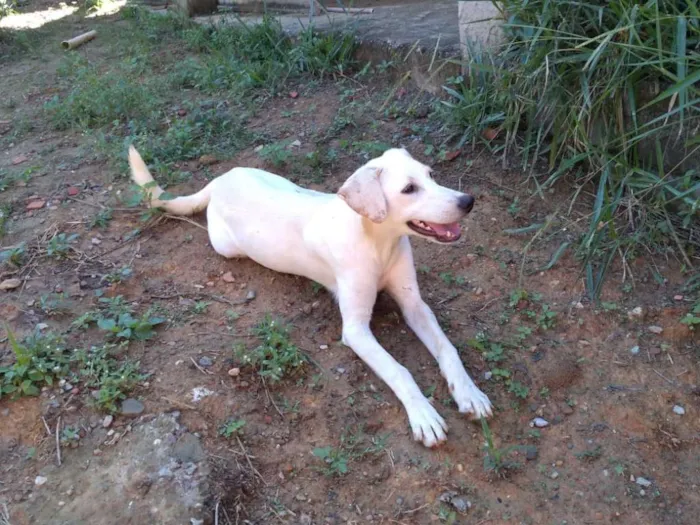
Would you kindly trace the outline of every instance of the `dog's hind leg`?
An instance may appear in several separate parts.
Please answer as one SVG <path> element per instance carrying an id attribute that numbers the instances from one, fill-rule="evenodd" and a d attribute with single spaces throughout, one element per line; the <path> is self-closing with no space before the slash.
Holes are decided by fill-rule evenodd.
<path id="1" fill-rule="evenodd" d="M 216 252 L 224 257 L 228 258 L 245 257 L 246 254 L 239 248 L 234 235 L 231 231 L 224 218 L 221 217 L 211 205 L 207 210 L 207 227 L 211 244 Z"/>

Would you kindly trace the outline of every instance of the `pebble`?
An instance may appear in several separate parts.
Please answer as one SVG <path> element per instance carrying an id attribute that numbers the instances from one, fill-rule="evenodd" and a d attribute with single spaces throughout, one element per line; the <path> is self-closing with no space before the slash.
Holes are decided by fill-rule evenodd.
<path id="1" fill-rule="evenodd" d="M 472 505 L 470 501 L 465 498 L 461 496 L 451 498 L 450 504 L 460 513 L 464 513 L 470 509 Z"/>
<path id="2" fill-rule="evenodd" d="M 102 423 L 102 426 L 105 428 L 109 428 L 112 424 L 114 419 L 112 415 L 106 415 Z"/>
<path id="3" fill-rule="evenodd" d="M 635 481 L 637 485 L 644 487 L 648 487 L 652 485 L 652 482 L 643 477 L 637 477 Z"/>
<path id="4" fill-rule="evenodd" d="M 235 368 L 231 368 L 228 372 L 228 375 L 232 377 L 238 377 L 240 374 L 240 368 L 236 367 Z"/>
<path id="5" fill-rule="evenodd" d="M 46 477 L 42 476 L 37 476 L 35 479 L 35 485 L 37 486 L 41 486 L 45 484 L 48 481 Z"/>
<path id="6" fill-rule="evenodd" d="M 324 344 L 322 345 L 320 345 L 319 348 L 321 350 L 326 350 L 328 349 L 328 345 Z"/>
<path id="7" fill-rule="evenodd" d="M 92 239 L 91 237 L 91 242 L 93 245 L 97 245 L 101 244 L 102 241 L 98 238 L 97 237 L 93 237 Z"/>
<path id="8" fill-rule="evenodd" d="M 264 145 L 259 145 L 254 148 L 254 152 L 260 152 L 264 147 Z"/>
<path id="9" fill-rule="evenodd" d="M 20 279 L 14 278 L 10 278 L 12 279 L 7 279 L 1 282 L 0 285 L 0 290 L 10 290 L 15 289 L 21 286 L 22 282 Z"/>
<path id="10" fill-rule="evenodd" d="M 663 328 L 659 326 L 655 325 L 652 325 L 648 327 L 648 331 L 654 334 L 660 334 L 663 332 Z"/>
<path id="11" fill-rule="evenodd" d="M 543 428 L 548 426 L 550 422 L 540 417 L 536 417 L 538 418 L 533 419 L 530 424 L 531 427 Z"/>
<path id="12" fill-rule="evenodd" d="M 679 405 L 675 405 L 673 408 L 673 412 L 678 415 L 681 416 L 685 414 L 685 409 L 681 406 Z"/>
<path id="13" fill-rule="evenodd" d="M 32 201 L 27 204 L 25 209 L 28 211 L 38 210 L 44 207 L 46 203 L 44 200 L 35 200 L 33 201 Z"/>
<path id="14" fill-rule="evenodd" d="M 141 414 L 144 410 L 144 405 L 139 401 L 130 397 L 122 402 L 121 413 L 122 415 L 131 416 L 137 416 Z"/>
<path id="15" fill-rule="evenodd" d="M 551 479 L 557 479 L 559 477 L 559 473 L 557 471 L 553 471 L 550 476 Z"/>
<path id="16" fill-rule="evenodd" d="M 627 314 L 629 319 L 639 319 L 643 317 L 644 313 L 644 312 L 641 306 L 638 306 L 628 312 Z"/>
<path id="17" fill-rule="evenodd" d="M 225 273 L 224 273 L 221 278 L 224 282 L 228 283 L 232 283 L 235 282 L 235 279 L 230 271 Z"/>
<path id="18" fill-rule="evenodd" d="M 637 344 L 630 349 L 630 353 L 633 355 L 638 355 L 640 351 L 640 348 Z"/>
<path id="19" fill-rule="evenodd" d="M 36 329 L 42 331 L 47 329 L 48 328 L 48 324 L 44 323 L 39 323 L 36 325 Z"/>
<path id="20" fill-rule="evenodd" d="M 64 392 L 68 392 L 72 390 L 74 388 L 72 384 L 68 382 L 67 382 L 63 385 L 62 389 L 63 387 Z"/>
<path id="21" fill-rule="evenodd" d="M 198 361 L 200 366 L 204 368 L 212 367 L 213 363 L 212 359 L 206 356 L 201 356 Z"/>
<path id="22" fill-rule="evenodd" d="M 674 300 L 678 301 L 682 301 L 684 298 L 684 296 L 682 295 L 675 295 L 674 298 Z"/>
<path id="23" fill-rule="evenodd" d="M 526 449 L 526 458 L 528 461 L 532 461 L 537 459 L 538 455 L 538 451 L 537 447 L 533 446 L 528 446 Z"/>
<path id="24" fill-rule="evenodd" d="M 76 196 L 80 193 L 80 189 L 76 187 L 69 187 L 67 190 L 67 194 L 70 196 Z"/>
<path id="25" fill-rule="evenodd" d="M 493 374 L 491 371 L 486 371 L 484 375 L 485 380 L 490 380 L 492 378 Z"/>
<path id="26" fill-rule="evenodd" d="M 301 141 L 297 140 L 295 140 L 289 145 L 292 147 L 301 147 Z"/>
<path id="27" fill-rule="evenodd" d="M 246 296 L 246 301 L 250 301 L 256 298 L 256 292 L 253 290 L 249 290 Z"/>
<path id="28" fill-rule="evenodd" d="M 336 370 L 338 374 L 344 374 L 346 370 L 345 368 L 341 367 L 336 367 Z"/>

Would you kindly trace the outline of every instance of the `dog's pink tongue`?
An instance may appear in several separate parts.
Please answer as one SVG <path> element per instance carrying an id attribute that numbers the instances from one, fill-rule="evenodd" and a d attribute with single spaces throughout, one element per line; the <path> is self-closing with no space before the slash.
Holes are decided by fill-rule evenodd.
<path id="1" fill-rule="evenodd" d="M 447 236 L 448 232 L 452 234 L 452 236 L 456 236 L 460 234 L 461 230 L 459 223 L 439 224 L 432 223 L 425 221 L 432 229 L 438 236 L 442 237 Z"/>

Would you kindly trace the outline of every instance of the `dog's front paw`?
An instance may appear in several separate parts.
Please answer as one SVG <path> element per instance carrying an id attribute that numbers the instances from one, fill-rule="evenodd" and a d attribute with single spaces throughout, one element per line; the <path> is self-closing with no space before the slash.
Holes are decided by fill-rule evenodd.
<path id="1" fill-rule="evenodd" d="M 470 380 L 468 381 L 463 381 L 458 384 L 451 384 L 450 387 L 454 399 L 457 404 L 460 413 L 471 415 L 472 419 L 478 419 L 482 417 L 488 417 L 492 415 L 492 405 L 488 397 Z"/>
<path id="2" fill-rule="evenodd" d="M 425 397 L 411 402 L 409 406 L 406 407 L 413 436 L 416 441 L 421 441 L 426 447 L 433 447 L 447 440 L 446 435 L 448 428 L 445 421 Z"/>

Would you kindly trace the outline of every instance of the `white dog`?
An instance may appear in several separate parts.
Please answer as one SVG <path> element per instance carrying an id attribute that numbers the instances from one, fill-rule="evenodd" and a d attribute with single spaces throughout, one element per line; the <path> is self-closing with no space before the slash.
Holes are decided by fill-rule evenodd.
<path id="1" fill-rule="evenodd" d="M 378 292 L 385 289 L 398 303 L 408 324 L 436 359 L 460 412 L 469 413 L 476 418 L 489 416 L 492 411 L 488 397 L 479 390 L 467 373 L 455 348 L 444 334 L 431 310 L 420 296 L 408 234 L 445 244 L 457 241 L 461 235 L 459 223 L 473 207 L 473 197 L 438 185 L 432 178 L 430 168 L 418 162 L 405 149 L 393 149 L 370 161 L 353 173 L 336 194 L 327 194 L 302 188 L 281 177 L 258 169 L 236 168 L 217 178 L 195 194 L 167 200 L 159 199 L 163 190 L 157 186 L 138 152 L 133 146 L 128 151 L 133 180 L 148 191 L 152 205 L 178 215 L 188 215 L 206 209 L 210 241 L 217 252 L 226 258 L 247 257 L 268 268 L 281 272 L 303 276 L 322 284 L 337 297 L 342 317 L 342 339 L 392 390 L 405 407 L 415 439 L 430 448 L 446 440 L 447 425 L 422 392 L 407 369 L 396 361 L 376 340 L 370 329 L 370 319 Z"/>

